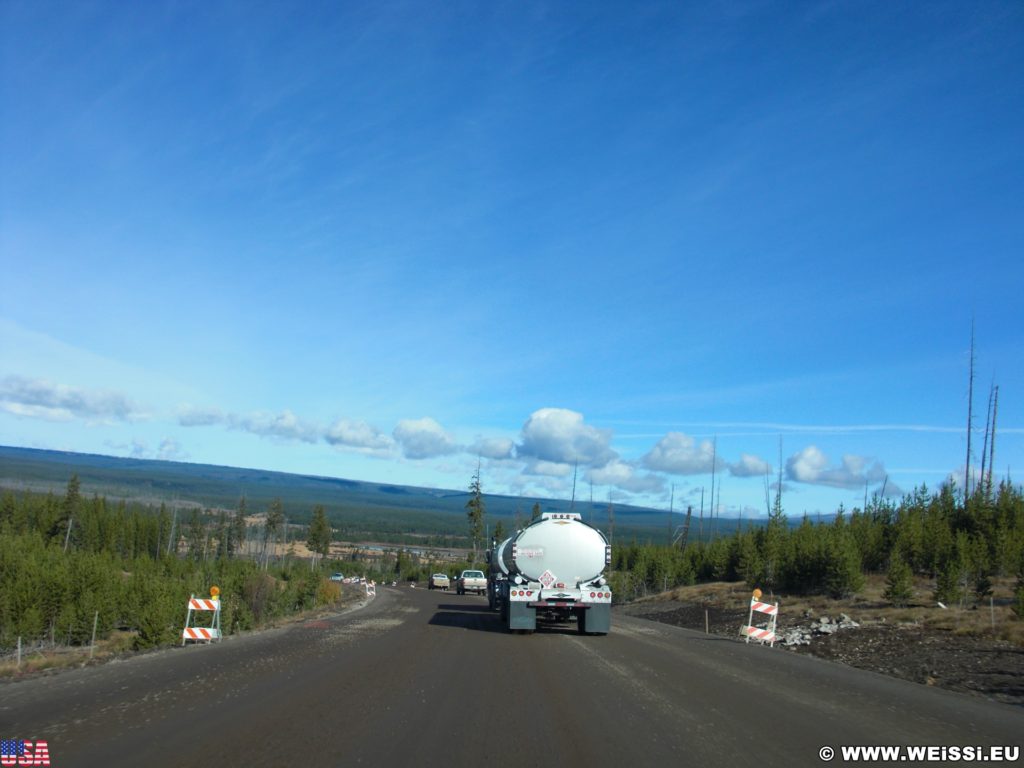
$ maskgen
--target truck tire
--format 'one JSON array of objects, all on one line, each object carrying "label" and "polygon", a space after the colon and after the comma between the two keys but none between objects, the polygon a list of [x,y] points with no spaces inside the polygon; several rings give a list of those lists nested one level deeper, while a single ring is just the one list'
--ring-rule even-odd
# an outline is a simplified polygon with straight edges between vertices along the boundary
[{"label": "truck tire", "polygon": [[579,634],[583,635],[587,635],[586,622],[586,610],[580,611],[577,615],[577,630]]}]

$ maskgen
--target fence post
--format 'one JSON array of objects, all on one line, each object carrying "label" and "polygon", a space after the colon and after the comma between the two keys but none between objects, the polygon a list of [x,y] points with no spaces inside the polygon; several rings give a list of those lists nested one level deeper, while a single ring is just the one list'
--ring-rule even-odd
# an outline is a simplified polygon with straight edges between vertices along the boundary
[{"label": "fence post", "polygon": [[96,611],[94,615],[94,620],[92,632],[92,636],[90,648],[90,659],[92,659],[94,654],[95,644],[95,638],[97,629],[98,617],[98,611]]}]

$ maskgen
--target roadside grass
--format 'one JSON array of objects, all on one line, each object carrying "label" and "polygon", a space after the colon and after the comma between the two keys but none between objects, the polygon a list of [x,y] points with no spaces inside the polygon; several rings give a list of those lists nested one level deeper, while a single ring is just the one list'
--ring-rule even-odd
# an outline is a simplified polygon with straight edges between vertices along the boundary
[{"label": "roadside grass", "polygon": [[[141,652],[133,650],[137,631],[115,630],[109,637],[97,640],[92,657],[89,646],[76,646],[41,644],[23,649],[19,667],[15,650],[0,656],[0,680],[19,679],[37,674],[105,663],[117,658]],[[362,585],[342,585],[326,582],[320,603],[316,608],[268,621],[254,631],[259,631],[331,615],[356,603],[366,596]],[[180,631],[178,642],[167,646],[180,645]]]},{"label": "roadside grass", "polygon": [[90,657],[90,646],[39,646],[23,649],[20,667],[15,653],[6,655],[0,662],[0,679],[23,677],[41,672],[102,663],[131,652],[137,632],[131,631],[113,631],[109,637],[98,641]]},{"label": "roadside grass", "polygon": [[[1012,609],[1015,580],[1009,577],[994,578],[991,605],[988,598],[978,600],[971,594],[962,602],[942,608],[933,598],[934,580],[915,577],[913,597],[902,607],[891,605],[883,596],[886,586],[885,574],[873,574],[865,577],[865,585],[859,594],[847,599],[834,599],[825,595],[773,594],[766,592],[761,599],[767,602],[780,602],[779,627],[803,625],[822,616],[837,618],[841,612],[863,625],[881,624],[912,626],[951,632],[960,636],[992,637],[1024,647],[1024,620],[1017,618]],[[670,601],[691,604],[713,605],[719,608],[742,611],[747,609],[752,593],[744,583],[715,582],[682,587],[636,600],[635,603],[656,603]]]}]

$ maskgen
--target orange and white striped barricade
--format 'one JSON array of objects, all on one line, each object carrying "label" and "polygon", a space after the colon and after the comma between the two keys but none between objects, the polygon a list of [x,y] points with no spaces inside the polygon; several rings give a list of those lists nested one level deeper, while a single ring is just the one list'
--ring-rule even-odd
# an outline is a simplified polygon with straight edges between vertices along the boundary
[{"label": "orange and white striped barricade", "polygon": [[[203,598],[196,598],[194,594],[189,599],[186,623],[182,633],[182,647],[190,640],[209,643],[215,640],[220,641],[222,635],[220,627],[221,604],[218,598],[209,599]],[[212,612],[212,619],[209,627],[193,626],[195,612]]]},{"label": "orange and white striped barricade", "polygon": [[365,591],[367,597],[376,597],[376,586],[375,581],[364,581]]},{"label": "orange and white striped barricade", "polygon": [[[755,598],[751,599],[748,621],[745,626],[741,628],[741,634],[745,635],[747,644],[753,639],[763,644],[767,642],[772,648],[777,638],[776,633],[776,628],[778,613],[778,603],[764,603]],[[755,612],[769,616],[767,628],[760,628],[753,625],[753,616]]]}]

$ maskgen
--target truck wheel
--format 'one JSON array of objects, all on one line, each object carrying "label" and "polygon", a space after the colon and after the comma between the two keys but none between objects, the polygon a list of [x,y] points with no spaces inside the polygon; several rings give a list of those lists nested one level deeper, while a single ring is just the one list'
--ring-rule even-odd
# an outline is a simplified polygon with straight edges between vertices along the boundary
[{"label": "truck wheel", "polygon": [[586,611],[580,611],[577,616],[577,630],[579,634],[583,635],[587,635],[586,622]]}]

